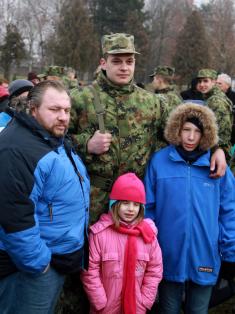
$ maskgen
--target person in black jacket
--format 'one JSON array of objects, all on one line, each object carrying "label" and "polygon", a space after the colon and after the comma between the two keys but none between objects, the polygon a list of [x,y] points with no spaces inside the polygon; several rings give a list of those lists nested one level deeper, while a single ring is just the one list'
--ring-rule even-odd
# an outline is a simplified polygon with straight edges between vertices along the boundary
[{"label": "person in black jacket", "polygon": [[180,93],[183,100],[203,100],[203,98],[202,93],[197,90],[197,86],[198,80],[197,78],[193,78],[191,82],[191,85],[189,89],[185,90]]}]

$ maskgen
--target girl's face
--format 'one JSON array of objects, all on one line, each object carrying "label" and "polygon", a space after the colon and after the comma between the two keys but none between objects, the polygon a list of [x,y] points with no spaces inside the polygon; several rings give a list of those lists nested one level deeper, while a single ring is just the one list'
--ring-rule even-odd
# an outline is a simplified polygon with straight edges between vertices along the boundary
[{"label": "girl's face", "polygon": [[187,151],[192,151],[196,149],[200,142],[202,135],[202,134],[199,128],[192,123],[190,122],[185,122],[183,126],[180,134],[181,142],[181,146]]},{"label": "girl's face", "polygon": [[137,217],[139,213],[140,209],[140,203],[138,203],[130,201],[122,201],[119,208],[118,213],[119,216],[121,220],[127,223],[130,223],[134,221]]}]

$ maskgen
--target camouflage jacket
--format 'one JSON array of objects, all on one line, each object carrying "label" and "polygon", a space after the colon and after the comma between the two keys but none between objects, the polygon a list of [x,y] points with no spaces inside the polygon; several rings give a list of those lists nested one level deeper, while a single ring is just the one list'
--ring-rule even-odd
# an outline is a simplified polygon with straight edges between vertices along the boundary
[{"label": "camouflage jacket", "polygon": [[68,90],[70,90],[74,88],[78,87],[78,83],[77,79],[74,79],[72,80],[68,78],[70,77],[64,76],[63,75],[61,79],[63,83]]},{"label": "camouflage jacket", "polygon": [[136,86],[133,82],[128,85],[122,86],[118,86],[111,83],[101,70],[96,81],[98,94],[105,111],[104,118],[105,129],[112,134],[112,142],[108,152],[100,155],[88,154],[86,150],[88,140],[92,137],[95,131],[99,129],[97,118],[94,106],[94,97],[89,87],[85,87],[82,92],[75,88],[71,92],[73,112],[75,111],[75,117],[73,114],[71,129],[78,144],[78,149],[79,153],[84,159],[90,176],[101,176],[113,180],[119,175],[128,171],[134,171],[139,177],[143,177],[145,166],[151,153],[162,146],[162,133],[167,115],[167,105],[162,97],[150,93]]},{"label": "camouflage jacket", "polygon": [[219,129],[219,145],[226,149],[227,152],[230,148],[231,143],[230,143],[232,128],[232,103],[220,89],[216,86],[214,86],[208,93],[203,95],[204,99],[205,100],[208,107],[215,113]]},{"label": "camouflage jacket", "polygon": [[180,95],[179,96],[177,92],[174,87],[175,86],[170,86],[166,88],[161,90],[156,90],[155,93],[159,95],[163,95],[165,97],[168,104],[169,111],[173,110],[174,108],[182,103],[183,103],[183,101]]}]

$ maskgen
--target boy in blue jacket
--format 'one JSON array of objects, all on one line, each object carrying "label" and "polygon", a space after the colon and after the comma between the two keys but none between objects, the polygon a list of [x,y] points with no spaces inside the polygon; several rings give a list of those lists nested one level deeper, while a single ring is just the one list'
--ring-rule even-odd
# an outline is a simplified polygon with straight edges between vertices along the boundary
[{"label": "boy in blue jacket", "polygon": [[218,179],[210,179],[210,149],[217,144],[218,140],[216,120],[214,114],[208,107],[194,104],[184,104],[177,107],[170,115],[165,130],[165,137],[170,145],[152,156],[147,168],[145,179],[146,195],[147,195],[146,216],[153,219],[158,229],[159,242],[162,249],[163,259],[163,279],[159,289],[159,313],[170,314],[180,313],[183,292],[186,296],[186,313],[204,314],[208,313],[208,306],[213,286],[216,283],[222,260],[232,267],[235,260],[235,200],[234,177],[228,167],[224,176]]}]

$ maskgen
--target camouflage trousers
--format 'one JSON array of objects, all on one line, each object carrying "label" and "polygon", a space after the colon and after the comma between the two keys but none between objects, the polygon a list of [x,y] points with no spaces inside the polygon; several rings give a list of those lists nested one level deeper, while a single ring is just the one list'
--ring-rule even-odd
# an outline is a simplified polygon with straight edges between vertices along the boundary
[{"label": "camouflage trousers", "polygon": [[89,303],[81,282],[80,279],[80,275],[81,274],[77,273],[75,274],[67,275],[66,278],[62,293],[56,307],[55,314],[89,314]]},{"label": "camouflage trousers", "polygon": [[98,221],[99,218],[102,213],[107,213],[109,209],[108,207],[109,201],[109,193],[111,192],[107,192],[97,187],[91,186],[90,208],[89,219],[89,221],[91,225]]}]

